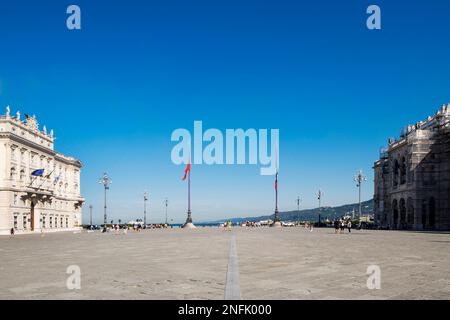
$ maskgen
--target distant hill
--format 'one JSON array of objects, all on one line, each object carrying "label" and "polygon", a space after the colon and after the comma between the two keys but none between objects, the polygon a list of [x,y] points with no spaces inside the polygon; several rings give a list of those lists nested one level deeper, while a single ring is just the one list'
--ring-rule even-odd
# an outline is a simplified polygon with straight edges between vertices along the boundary
[{"label": "distant hill", "polygon": [[[280,217],[282,221],[296,220],[311,221],[316,221],[318,218],[318,208],[314,208],[312,209],[306,209],[298,211],[297,210],[284,212],[280,212]],[[358,203],[354,203],[333,207],[322,207],[320,211],[321,213],[321,219],[340,217],[345,215],[353,211],[353,208],[357,213],[359,209]],[[230,220],[234,223],[238,223],[246,221],[258,221],[272,219],[274,214],[272,213],[267,215],[254,217],[235,218],[218,220],[210,223],[219,223]],[[373,213],[373,199],[362,202],[362,213],[364,214]]]}]

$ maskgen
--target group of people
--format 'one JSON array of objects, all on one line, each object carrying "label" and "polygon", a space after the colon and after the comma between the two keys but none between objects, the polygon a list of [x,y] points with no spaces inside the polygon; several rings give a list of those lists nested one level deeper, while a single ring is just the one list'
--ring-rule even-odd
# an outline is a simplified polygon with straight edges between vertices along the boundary
[{"label": "group of people", "polygon": [[260,223],[253,221],[247,221],[241,224],[243,225],[240,226],[251,227],[260,227],[261,225]]},{"label": "group of people", "polygon": [[339,220],[335,220],[334,222],[335,234],[340,234],[344,233],[345,229],[346,228],[347,228],[349,233],[351,233],[351,231],[352,225],[351,220],[347,220],[341,219]]},{"label": "group of people", "polygon": [[138,232],[139,232],[143,229],[151,229],[168,228],[172,228],[172,226],[168,224],[150,224],[146,226],[145,226],[141,224],[137,223],[130,226],[126,225],[112,224],[110,227],[104,226],[101,230],[102,233],[113,231],[117,233],[122,229],[125,234],[128,230],[132,230]]},{"label": "group of people", "polygon": [[314,228],[314,223],[310,222],[305,222],[304,227],[306,229],[310,231],[311,232],[313,232]]}]

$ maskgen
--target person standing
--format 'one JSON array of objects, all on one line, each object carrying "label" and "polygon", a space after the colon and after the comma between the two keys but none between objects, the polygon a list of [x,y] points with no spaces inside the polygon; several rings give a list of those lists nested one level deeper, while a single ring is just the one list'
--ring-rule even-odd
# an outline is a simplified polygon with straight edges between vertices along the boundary
[{"label": "person standing", "polygon": [[335,220],[334,222],[335,234],[338,234],[340,226],[340,224],[338,220]]},{"label": "person standing", "polygon": [[350,219],[347,224],[348,232],[351,233],[352,224]]}]

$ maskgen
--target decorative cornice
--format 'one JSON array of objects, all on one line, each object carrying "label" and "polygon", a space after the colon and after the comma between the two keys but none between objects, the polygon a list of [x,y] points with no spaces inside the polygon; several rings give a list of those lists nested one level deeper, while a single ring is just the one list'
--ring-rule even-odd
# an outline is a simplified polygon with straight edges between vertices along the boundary
[{"label": "decorative cornice", "polygon": [[29,147],[32,148],[36,149],[42,152],[45,152],[53,156],[56,154],[52,149],[38,144],[33,142],[14,133],[10,132],[0,132],[0,138],[8,138],[13,141],[20,143]]},{"label": "decorative cornice", "polygon": [[0,138],[6,138],[34,149],[38,150],[47,154],[48,155],[52,156],[56,159],[67,164],[77,166],[75,167],[81,168],[83,164],[79,160],[74,158],[68,157],[58,153],[51,149],[33,142],[19,136],[13,133],[9,132],[0,132]]},{"label": "decorative cornice", "polygon": [[[14,118],[10,118],[2,116],[1,118],[0,116],[0,122],[8,123],[17,127],[29,133],[37,136],[47,141],[47,142],[54,143],[54,141],[53,137],[45,134],[37,129],[37,122],[36,125],[33,124],[35,120],[30,120],[30,125]],[[34,118],[29,118],[32,119]]]}]

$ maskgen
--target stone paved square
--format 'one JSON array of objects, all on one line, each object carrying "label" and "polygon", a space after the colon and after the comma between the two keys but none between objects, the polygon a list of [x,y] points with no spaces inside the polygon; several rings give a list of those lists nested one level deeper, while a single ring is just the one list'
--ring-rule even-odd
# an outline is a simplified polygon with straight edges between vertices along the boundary
[{"label": "stone paved square", "polygon": [[[171,229],[157,229],[125,234],[102,234],[98,232],[34,234],[0,238],[0,299],[223,299],[226,285],[231,239],[235,235],[238,269],[239,287],[242,299],[450,299],[450,233],[353,230],[351,234],[334,234],[334,229],[316,229],[312,232],[297,227],[291,228],[233,228],[231,232],[218,228],[201,228],[193,230]],[[78,265],[81,270],[81,290],[67,290],[66,282],[69,275],[65,271],[69,265]],[[379,265],[381,272],[381,289],[368,290],[366,283],[368,276],[366,270],[369,265]]]}]

